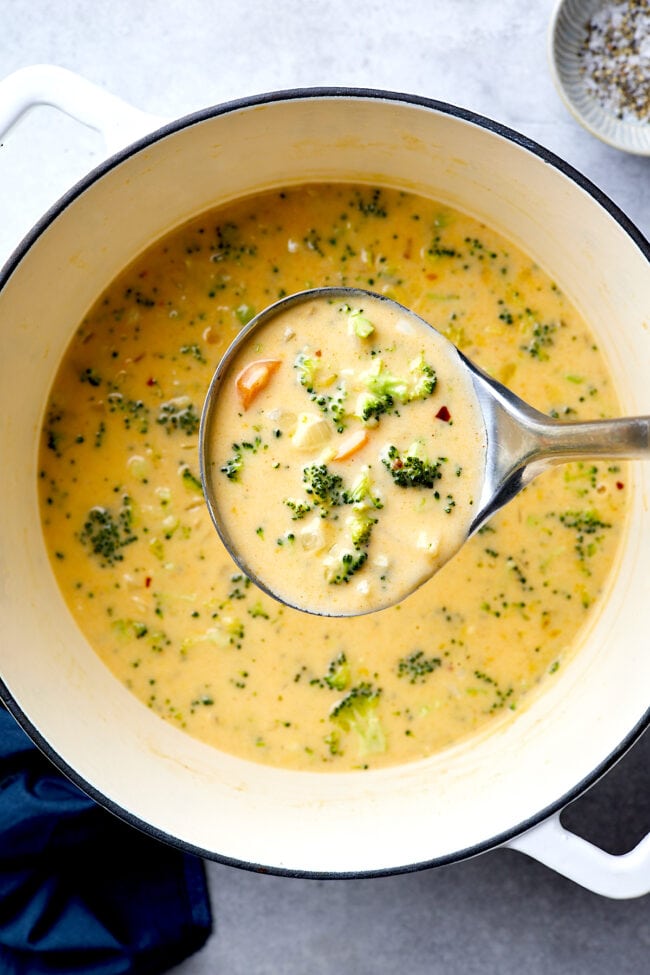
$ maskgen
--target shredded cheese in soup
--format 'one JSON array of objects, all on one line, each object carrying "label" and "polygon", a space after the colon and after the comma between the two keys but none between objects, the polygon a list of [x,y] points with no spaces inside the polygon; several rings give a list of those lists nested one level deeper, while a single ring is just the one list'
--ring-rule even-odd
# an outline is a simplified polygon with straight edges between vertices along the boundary
[{"label": "shredded cheese in soup", "polygon": [[[440,572],[404,601],[377,613],[353,618],[312,617],[282,605],[257,589],[227,556],[209,517],[199,478],[197,443],[200,412],[210,379],[232,337],[255,313],[286,294],[318,286],[353,286],[388,295],[427,320],[483,368],[543,412],[568,420],[614,416],[619,409],[606,363],[583,320],[541,268],[494,230],[438,202],[389,189],[352,185],[313,185],[266,193],[204,214],[153,245],[113,282],[78,327],[61,364],[48,400],[38,467],[43,530],[58,584],[83,633],[107,666],[153,713],[216,747],[254,761],[303,770],[372,768],[418,760],[518,713],[543,685],[557,679],[608,583],[626,512],[626,470],[612,463],[571,463],[543,475],[487,524]],[[242,471],[255,461],[255,436],[226,450]],[[266,506],[250,523],[250,545],[265,531]]]}]

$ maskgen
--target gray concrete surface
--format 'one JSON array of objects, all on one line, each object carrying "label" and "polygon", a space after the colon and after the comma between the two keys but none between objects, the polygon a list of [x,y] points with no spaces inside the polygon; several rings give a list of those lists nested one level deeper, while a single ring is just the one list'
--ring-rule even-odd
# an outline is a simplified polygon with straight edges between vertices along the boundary
[{"label": "gray concrete surface", "polygon": [[[113,0],[103,5],[66,0],[4,0],[0,8],[0,78],[22,66],[45,61],[71,68],[146,111],[172,117],[237,96],[303,85],[357,85],[411,92],[450,101],[506,123],[557,152],[600,186],[646,233],[650,235],[650,159],[624,156],[585,133],[566,112],[553,87],[547,67],[546,36],[553,0],[391,0],[332,0],[328,3],[303,0]],[[470,861],[417,873],[378,879],[313,881],[259,875],[214,863],[207,864],[217,929],[204,950],[175,969],[174,975],[306,975],[420,973],[458,975],[570,973],[574,975],[643,975],[650,970],[650,899],[612,901],[590,893],[516,852],[495,850]],[[102,156],[98,135],[44,108],[28,116],[5,141],[0,162],[0,258],[4,257],[47,205]],[[631,848],[650,828],[650,736],[646,735],[603,780],[564,813],[565,824],[615,854]]]},{"label": "gray concrete surface", "polygon": [[[514,851],[496,850],[464,862],[407,875],[376,879],[318,881],[255,875],[217,864],[207,865],[217,929],[205,950],[175,969],[173,975],[341,975],[402,975],[550,975],[645,975],[650,969],[650,896],[618,902],[595,895]],[[564,825],[612,853],[627,853],[650,827],[650,734],[646,734],[600,782],[562,813]]]}]

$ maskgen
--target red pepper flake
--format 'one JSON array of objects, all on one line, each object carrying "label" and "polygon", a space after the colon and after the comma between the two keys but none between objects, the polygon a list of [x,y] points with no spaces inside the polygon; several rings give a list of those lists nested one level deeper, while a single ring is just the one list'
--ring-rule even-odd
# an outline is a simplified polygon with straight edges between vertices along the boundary
[{"label": "red pepper flake", "polygon": [[425,275],[425,276],[427,280],[433,281],[437,280],[439,276],[437,273],[430,272]]},{"label": "red pepper flake", "polygon": [[152,577],[148,575],[145,579],[145,587],[148,588],[150,587],[152,582]]},{"label": "red pepper flake", "polygon": [[436,418],[448,423],[451,418],[451,414],[446,406],[442,406],[436,414]]},{"label": "red pepper flake", "polygon": [[315,354],[316,357],[320,357],[322,356],[322,352],[319,348],[319,350],[316,350],[314,354]]},{"label": "red pepper flake", "polygon": [[624,482],[620,481],[617,481],[616,483],[616,487],[618,490],[622,490],[624,487]]},{"label": "red pepper flake", "polygon": [[147,386],[152,386],[156,385],[157,381],[154,377],[149,377],[146,382]]}]

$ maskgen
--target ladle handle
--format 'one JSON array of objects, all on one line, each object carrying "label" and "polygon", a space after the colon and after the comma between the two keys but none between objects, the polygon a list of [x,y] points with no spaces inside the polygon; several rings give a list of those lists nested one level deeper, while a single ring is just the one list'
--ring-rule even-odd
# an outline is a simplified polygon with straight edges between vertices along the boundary
[{"label": "ladle handle", "polygon": [[506,504],[543,471],[558,464],[579,460],[592,461],[599,459],[650,459],[650,416],[644,416],[576,422],[567,422],[550,418],[522,400],[510,390],[485,373],[460,354],[471,375],[486,425],[488,443],[485,475],[482,493],[470,534],[474,533],[495,513]]},{"label": "ladle handle", "polygon": [[541,424],[535,432],[537,441],[536,456],[547,466],[572,460],[604,458],[650,459],[650,416],[635,417],[573,423],[555,422]]}]

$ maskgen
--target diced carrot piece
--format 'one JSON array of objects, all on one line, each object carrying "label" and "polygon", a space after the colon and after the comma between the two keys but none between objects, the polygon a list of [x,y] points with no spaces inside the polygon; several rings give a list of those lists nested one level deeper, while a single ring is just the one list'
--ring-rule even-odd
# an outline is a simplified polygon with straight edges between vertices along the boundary
[{"label": "diced carrot piece", "polygon": [[254,361],[245,366],[237,376],[235,382],[236,389],[244,409],[248,408],[255,398],[268,384],[272,376],[277,370],[281,364],[281,360],[269,359]]},{"label": "diced carrot piece", "polygon": [[367,443],[369,438],[368,433],[365,429],[357,429],[349,434],[340,442],[337,450],[331,459],[334,461],[340,461],[348,459],[364,447]]}]

